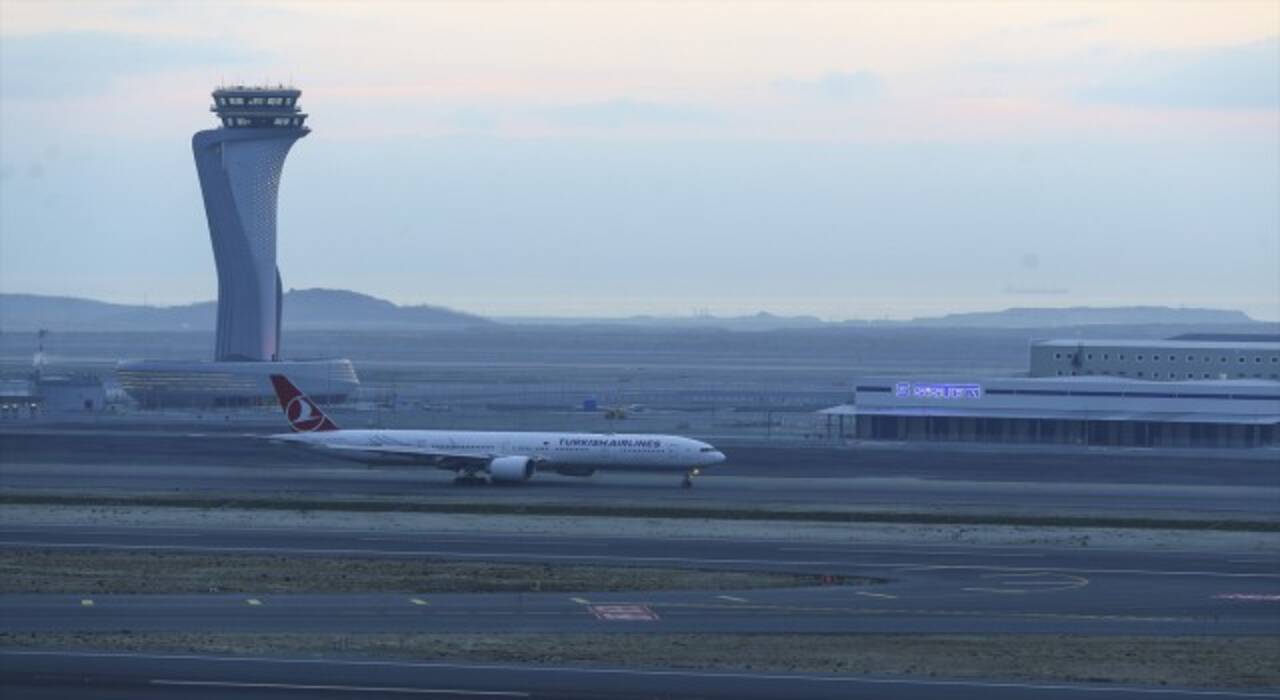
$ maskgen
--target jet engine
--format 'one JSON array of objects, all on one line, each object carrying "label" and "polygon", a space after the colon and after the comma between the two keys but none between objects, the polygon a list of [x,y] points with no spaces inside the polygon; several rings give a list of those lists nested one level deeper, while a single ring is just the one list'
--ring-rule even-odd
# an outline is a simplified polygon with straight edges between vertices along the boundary
[{"label": "jet engine", "polygon": [[492,480],[496,482],[513,482],[526,481],[531,478],[535,470],[534,462],[531,458],[519,456],[508,456],[493,459],[489,464],[487,471]]}]

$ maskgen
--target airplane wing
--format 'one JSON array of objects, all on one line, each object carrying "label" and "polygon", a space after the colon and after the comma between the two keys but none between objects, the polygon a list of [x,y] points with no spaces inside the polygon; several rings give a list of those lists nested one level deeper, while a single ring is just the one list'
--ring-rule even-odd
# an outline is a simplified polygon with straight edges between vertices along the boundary
[{"label": "airplane wing", "polygon": [[325,449],[338,453],[347,453],[353,458],[364,455],[384,459],[390,462],[428,465],[445,469],[486,468],[493,459],[505,456],[498,454],[486,454],[470,452],[452,452],[408,446],[380,445],[357,446],[337,445],[328,445]]}]

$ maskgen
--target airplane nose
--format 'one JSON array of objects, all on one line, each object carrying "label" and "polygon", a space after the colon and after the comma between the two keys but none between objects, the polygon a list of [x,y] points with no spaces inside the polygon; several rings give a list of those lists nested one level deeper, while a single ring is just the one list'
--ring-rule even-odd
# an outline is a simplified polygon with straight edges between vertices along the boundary
[{"label": "airplane nose", "polygon": [[726,456],[720,450],[715,450],[709,454],[711,464],[718,464],[722,463],[726,460]]}]

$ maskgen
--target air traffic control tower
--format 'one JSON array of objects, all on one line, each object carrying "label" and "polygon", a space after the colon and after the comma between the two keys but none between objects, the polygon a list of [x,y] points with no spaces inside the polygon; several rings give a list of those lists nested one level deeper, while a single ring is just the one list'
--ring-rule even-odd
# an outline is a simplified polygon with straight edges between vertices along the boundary
[{"label": "air traffic control tower", "polygon": [[218,294],[215,359],[219,361],[270,361],[279,360],[282,307],[282,285],[276,262],[276,233],[278,188],[285,159],[294,142],[310,133],[298,103],[300,90],[287,87],[254,87],[237,86],[217,88],[212,94],[214,103],[211,109],[221,121],[221,127],[195,133],[192,143],[217,268]]},{"label": "air traffic control tower", "polygon": [[282,287],[276,256],[277,197],[284,160],[294,143],[309,132],[298,103],[300,91],[289,87],[232,86],[214,89],[212,110],[220,121],[220,127],[195,133],[192,144],[217,270],[218,296],[214,361],[164,360],[124,360],[118,363],[116,375],[123,389],[143,407],[231,407],[275,404],[270,374],[284,374],[318,402],[343,402],[360,384],[349,359],[281,359]]}]

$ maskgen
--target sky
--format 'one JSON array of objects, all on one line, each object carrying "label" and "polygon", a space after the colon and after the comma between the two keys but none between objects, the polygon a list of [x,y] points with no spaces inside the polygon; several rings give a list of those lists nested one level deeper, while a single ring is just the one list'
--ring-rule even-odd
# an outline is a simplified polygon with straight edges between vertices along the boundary
[{"label": "sky", "polygon": [[1261,319],[1280,319],[1280,7],[1277,2],[470,2],[79,2],[0,0],[0,290],[166,305],[213,299],[217,280],[189,140],[195,131],[215,127],[208,93],[219,84],[282,82],[298,86],[312,132],[289,154],[279,192],[278,257],[285,288],[347,288],[407,304],[428,303],[499,316],[610,316],[636,314],[812,314],[828,320],[896,318],[1011,307],[1151,304],[1239,309]]}]

